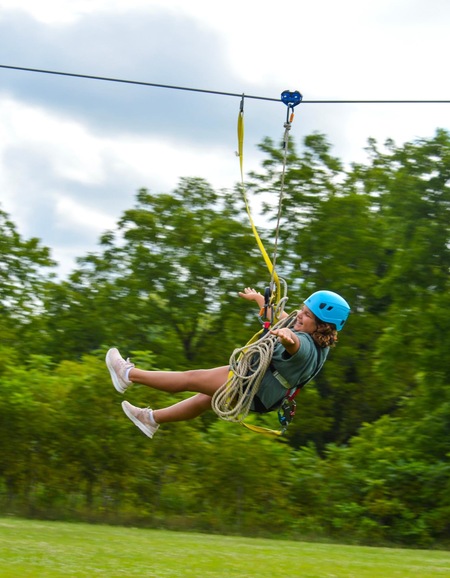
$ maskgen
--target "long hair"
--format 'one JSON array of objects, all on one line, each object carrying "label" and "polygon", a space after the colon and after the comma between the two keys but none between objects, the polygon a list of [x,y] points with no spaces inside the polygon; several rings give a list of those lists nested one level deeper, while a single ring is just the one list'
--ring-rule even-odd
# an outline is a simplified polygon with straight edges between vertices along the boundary
[{"label": "long hair", "polygon": [[317,345],[322,348],[329,347],[334,347],[338,339],[338,333],[336,329],[334,324],[322,322],[321,320],[316,317],[317,328],[311,335],[312,338]]}]

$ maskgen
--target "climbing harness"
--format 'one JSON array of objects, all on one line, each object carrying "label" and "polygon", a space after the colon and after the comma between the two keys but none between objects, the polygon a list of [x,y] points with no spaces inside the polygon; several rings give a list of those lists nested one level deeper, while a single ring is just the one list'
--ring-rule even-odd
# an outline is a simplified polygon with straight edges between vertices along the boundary
[{"label": "climbing harness", "polygon": [[[257,334],[243,347],[235,349],[230,358],[230,370],[227,382],[220,387],[213,397],[212,405],[215,412],[222,420],[243,423],[249,412],[254,398],[265,374],[270,365],[277,340],[276,336],[268,331],[258,339],[261,332]],[[290,315],[277,322],[271,329],[277,329],[291,326],[295,321],[296,313],[295,311]]]},{"label": "climbing harness", "polygon": [[[269,287],[265,288],[264,305],[260,312],[259,317],[263,327],[244,347],[235,349],[230,358],[230,371],[227,381],[217,390],[212,399],[212,408],[222,420],[241,423],[250,430],[273,435],[282,435],[286,430],[295,413],[295,396],[300,388],[292,388],[292,395],[289,389],[278,412],[279,420],[282,427],[281,431],[265,428],[244,422],[249,412],[262,380],[271,363],[274,349],[278,338],[269,331],[291,326],[295,323],[296,311],[285,317],[281,318],[288,298],[286,282],[278,276],[275,268],[281,219],[289,133],[294,116],[294,107],[302,101],[302,95],[298,92],[283,91],[281,101],[288,106],[283,141],[283,162],[273,256],[271,260],[261,240],[253,220],[245,189],[243,165],[244,117],[244,95],[242,95],[239,112],[237,129],[238,135],[238,151],[241,179],[240,187],[252,230],[261,253],[271,276]],[[281,376],[274,376],[281,381]]]}]

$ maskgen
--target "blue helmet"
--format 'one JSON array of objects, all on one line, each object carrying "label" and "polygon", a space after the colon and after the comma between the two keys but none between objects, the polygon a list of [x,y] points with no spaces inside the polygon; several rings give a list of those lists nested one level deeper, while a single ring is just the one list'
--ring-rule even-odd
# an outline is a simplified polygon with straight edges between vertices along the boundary
[{"label": "blue helmet", "polygon": [[325,290],[320,290],[309,296],[304,302],[307,307],[311,310],[318,319],[324,322],[334,324],[338,331],[342,329],[350,313],[350,307],[346,300],[336,293]]}]

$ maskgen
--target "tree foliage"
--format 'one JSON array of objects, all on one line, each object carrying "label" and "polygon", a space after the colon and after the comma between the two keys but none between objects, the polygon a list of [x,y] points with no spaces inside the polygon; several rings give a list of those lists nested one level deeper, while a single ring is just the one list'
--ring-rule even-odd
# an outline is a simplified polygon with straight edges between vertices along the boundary
[{"label": "tree foliage", "polygon": [[0,327],[2,334],[2,344],[9,345],[13,348],[19,345],[24,336],[35,344],[40,339],[35,337],[40,330],[39,315],[48,278],[53,276],[47,272],[57,264],[51,259],[50,250],[46,247],[41,246],[39,238],[31,238],[26,240],[21,236],[15,225],[4,211],[0,210]]},{"label": "tree foliage", "polygon": [[[249,228],[239,191],[215,191],[201,178],[182,179],[172,194],[154,194],[144,188],[137,193],[135,206],[124,213],[115,229],[101,236],[98,252],[82,256],[69,279],[60,281],[46,273],[53,267],[49,252],[37,239],[23,240],[5,213],[0,214],[1,275],[0,438],[3,450],[0,465],[0,508],[3,512],[82,519],[138,523],[175,528],[260,535],[325,536],[367,543],[399,543],[421,546],[445,544],[449,539],[450,375],[447,315],[450,310],[450,134],[439,129],[433,137],[403,144],[367,142],[367,162],[344,167],[323,135],[307,135],[299,153],[294,142],[287,155],[277,269],[290,288],[288,310],[295,309],[310,292],[322,288],[339,292],[351,303],[352,313],[322,373],[299,394],[297,415],[283,444],[206,415],[200,422],[173,424],[160,429],[151,444],[123,417],[102,360],[108,346],[117,345],[143,367],[178,370],[226,364],[233,349],[244,344],[259,327],[254,313],[236,292],[249,284],[263,290],[270,278]],[[248,192],[260,201],[266,224],[260,234],[270,248],[277,211],[274,200],[280,193],[283,151],[268,138],[260,146],[265,155],[260,172],[249,175]],[[136,404],[160,407],[169,401],[164,393],[137,387],[130,392]],[[260,419],[270,427],[276,426],[274,413]]]},{"label": "tree foliage", "polygon": [[[263,276],[264,272],[259,261],[253,239],[234,195],[230,193],[216,193],[203,179],[182,179],[178,188],[171,194],[153,194],[145,189],[138,191],[136,206],[123,214],[116,231],[105,233],[101,240],[101,252],[80,259],[80,266],[62,286],[56,285],[49,301],[49,322],[55,330],[64,319],[64,331],[71,345],[54,343],[56,352],[61,347],[60,358],[70,354],[77,356],[107,343],[120,341],[121,346],[130,350],[147,348],[157,353],[162,366],[199,366],[206,364],[227,363],[222,351],[233,350],[237,332],[245,340],[245,309],[235,296],[245,280],[256,284]],[[222,344],[214,350],[211,346],[213,341]]]}]

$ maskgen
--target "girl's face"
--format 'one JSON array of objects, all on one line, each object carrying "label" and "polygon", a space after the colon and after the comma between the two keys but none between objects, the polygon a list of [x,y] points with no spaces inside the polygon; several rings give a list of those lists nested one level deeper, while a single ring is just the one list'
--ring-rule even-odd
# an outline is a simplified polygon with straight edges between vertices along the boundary
[{"label": "girl's face", "polygon": [[310,334],[317,330],[317,323],[314,315],[309,308],[304,304],[299,311],[297,315],[295,323],[293,327],[294,331],[301,331]]}]

